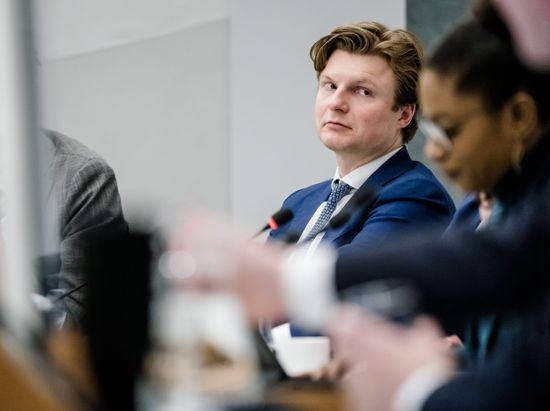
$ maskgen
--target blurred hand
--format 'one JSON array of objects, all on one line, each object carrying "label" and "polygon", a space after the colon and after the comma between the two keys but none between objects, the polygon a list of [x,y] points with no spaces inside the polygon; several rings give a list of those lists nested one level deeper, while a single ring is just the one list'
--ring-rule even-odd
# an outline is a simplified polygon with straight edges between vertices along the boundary
[{"label": "blurred hand", "polygon": [[443,342],[444,347],[448,350],[451,354],[456,352],[457,349],[463,347],[463,343],[460,338],[456,335],[450,335],[452,336],[448,336],[444,337]]},{"label": "blurred hand", "polygon": [[343,375],[345,371],[344,363],[338,358],[332,358],[329,363],[322,368],[316,371],[310,373],[306,376],[315,381],[321,380],[325,380],[329,381],[334,382],[338,381]]},{"label": "blurred hand", "polygon": [[240,298],[247,313],[251,320],[255,321],[260,318],[283,318],[286,313],[279,282],[280,267],[287,251],[284,246],[254,242],[249,240],[251,234],[239,227],[228,223],[224,218],[202,210],[189,210],[182,215],[179,226],[169,245],[171,260],[169,265],[172,276],[180,286],[206,291],[211,290],[224,290],[234,293]]},{"label": "blurred hand", "polygon": [[[302,378],[308,378],[316,381],[321,380],[325,380],[333,382],[340,380],[346,371],[345,365],[341,358],[332,358],[328,364],[320,369],[302,376]],[[461,340],[457,335],[445,336],[441,341],[444,349],[448,350],[451,355],[455,355],[456,349],[464,346]]]},{"label": "blurred hand", "polygon": [[328,331],[332,338],[335,356],[343,365],[345,372],[341,382],[351,409],[355,411],[380,411],[391,410],[396,393],[405,380],[416,371],[428,366],[439,367],[441,373],[450,377],[456,367],[453,357],[442,341],[443,333],[435,321],[427,317],[421,317],[411,326],[406,328],[387,321],[381,317],[364,313],[355,308],[345,307],[331,319]]}]

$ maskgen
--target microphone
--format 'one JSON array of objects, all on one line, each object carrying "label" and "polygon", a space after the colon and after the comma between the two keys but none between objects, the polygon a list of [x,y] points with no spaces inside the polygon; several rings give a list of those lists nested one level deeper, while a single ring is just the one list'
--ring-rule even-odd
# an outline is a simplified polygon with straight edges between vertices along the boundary
[{"label": "microphone", "polygon": [[264,232],[269,229],[275,230],[292,219],[293,218],[293,214],[291,210],[286,208],[282,208],[271,216],[268,220],[265,226],[260,229],[257,233],[250,238],[251,240],[257,237]]}]

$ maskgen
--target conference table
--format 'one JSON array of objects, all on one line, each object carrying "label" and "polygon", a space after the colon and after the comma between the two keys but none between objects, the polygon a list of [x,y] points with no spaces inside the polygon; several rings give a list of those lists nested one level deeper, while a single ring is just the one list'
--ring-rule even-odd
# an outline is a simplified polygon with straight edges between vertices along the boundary
[{"label": "conference table", "polygon": [[[17,343],[10,335],[0,329],[0,402],[2,409],[13,410],[58,411],[83,411],[93,409],[96,404],[97,393],[87,356],[82,354],[86,351],[86,340],[79,332],[65,330],[51,333],[37,349],[31,351]],[[226,410],[235,411],[263,410],[268,411],[339,411],[345,408],[342,394],[336,385],[323,381],[317,382],[300,379],[290,379],[266,385],[260,399],[250,403],[232,404]]]}]

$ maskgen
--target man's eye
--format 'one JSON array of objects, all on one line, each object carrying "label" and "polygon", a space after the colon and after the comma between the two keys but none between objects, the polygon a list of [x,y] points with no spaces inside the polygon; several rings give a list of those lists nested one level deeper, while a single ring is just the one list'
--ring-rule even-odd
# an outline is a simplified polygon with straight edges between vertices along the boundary
[{"label": "man's eye", "polygon": [[356,93],[358,94],[367,96],[371,94],[369,90],[364,88],[358,88],[357,90],[356,88]]},{"label": "man's eye", "polygon": [[323,88],[329,90],[335,90],[337,88],[335,84],[331,82],[327,82],[323,84]]}]

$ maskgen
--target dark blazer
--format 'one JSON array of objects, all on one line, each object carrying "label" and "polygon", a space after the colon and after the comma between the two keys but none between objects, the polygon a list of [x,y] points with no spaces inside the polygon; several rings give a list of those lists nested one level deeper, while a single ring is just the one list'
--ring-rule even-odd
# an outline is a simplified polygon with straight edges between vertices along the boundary
[{"label": "dark blazer", "polygon": [[479,225],[481,221],[479,213],[479,205],[476,194],[472,193],[466,196],[458,207],[450,223],[446,230],[446,233],[455,229],[461,229],[471,231],[475,231]]},{"label": "dark blazer", "polygon": [[[455,329],[462,323],[478,315],[497,312],[507,313],[512,308],[536,312],[530,318],[538,331],[523,334],[521,340],[513,340],[496,351],[487,363],[470,372],[461,374],[440,388],[428,400],[423,411],[521,410],[550,409],[549,393],[550,379],[550,314],[549,301],[550,279],[548,275],[550,234],[550,187],[546,194],[535,200],[512,221],[474,233],[461,230],[442,238],[439,234],[407,236],[399,238],[375,252],[368,251],[337,260],[335,283],[340,291],[366,282],[397,279],[408,281],[420,300],[420,310],[434,315],[447,327]],[[545,308],[540,309],[542,300]]]},{"label": "dark blazer", "polygon": [[550,363],[550,279],[548,275],[550,234],[550,135],[547,135],[523,160],[521,170],[506,175],[495,189],[495,194],[504,207],[502,223],[475,233],[459,230],[448,236],[430,235],[399,238],[375,252],[366,251],[337,260],[335,275],[336,288],[342,290],[372,281],[399,279],[409,283],[420,301],[419,310],[433,314],[447,327],[455,330],[459,323],[480,315],[498,313],[505,316],[518,313],[521,317],[520,332],[507,338],[495,350],[487,362],[467,373],[461,374],[434,392],[425,405],[424,410],[492,410],[549,409]]},{"label": "dark blazer", "polygon": [[[357,197],[367,193],[367,200],[359,206],[355,206],[353,199],[348,202],[342,211],[350,212],[351,216],[347,223],[337,229],[328,230],[322,239],[338,247],[341,254],[355,250],[373,249],[386,240],[397,234],[421,228],[437,228],[442,231],[450,221],[455,209],[452,199],[430,170],[422,164],[411,159],[406,148],[404,147],[379,167],[353,195]],[[272,230],[269,235],[270,240],[282,240],[291,235],[300,235],[320,204],[328,199],[331,189],[331,179],[294,192],[284,202],[282,207],[290,209],[294,215],[293,219],[276,230]]]},{"label": "dark blazer", "polygon": [[[550,198],[550,134],[524,158],[521,174],[513,172],[503,178],[495,190],[495,195],[505,206],[506,218],[496,227],[486,227],[483,231],[471,232],[459,230],[442,238],[438,233],[417,233],[413,236],[392,239],[391,244],[384,244],[372,253],[368,250],[338,259],[336,266],[336,286],[340,290],[361,284],[366,281],[400,277],[406,278],[415,285],[422,299],[423,308],[436,314],[445,319],[452,317],[471,317],[476,314],[490,313],[492,308],[499,309],[522,296],[534,294],[545,278],[537,265],[547,266],[550,254],[542,252],[543,244],[548,244],[550,235],[550,211],[547,203]],[[525,282],[524,273],[530,280]]]},{"label": "dark blazer", "polygon": [[441,386],[431,394],[423,406],[421,411],[487,411],[548,410],[550,405],[550,397],[548,389],[549,380],[550,350],[550,339],[548,334],[536,339],[524,339],[515,341],[505,347],[481,366],[470,372],[460,373],[448,383]]}]

